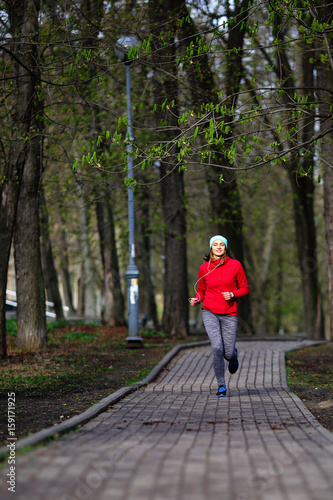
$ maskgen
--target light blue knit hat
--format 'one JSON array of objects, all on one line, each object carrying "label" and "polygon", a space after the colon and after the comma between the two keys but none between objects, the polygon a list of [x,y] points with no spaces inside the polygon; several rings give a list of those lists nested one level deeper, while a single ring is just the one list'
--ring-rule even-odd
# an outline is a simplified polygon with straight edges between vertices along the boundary
[{"label": "light blue knit hat", "polygon": [[212,245],[216,240],[220,240],[224,242],[226,247],[227,248],[228,248],[227,239],[220,235],[217,235],[213,236],[210,240],[210,250],[212,247]]}]

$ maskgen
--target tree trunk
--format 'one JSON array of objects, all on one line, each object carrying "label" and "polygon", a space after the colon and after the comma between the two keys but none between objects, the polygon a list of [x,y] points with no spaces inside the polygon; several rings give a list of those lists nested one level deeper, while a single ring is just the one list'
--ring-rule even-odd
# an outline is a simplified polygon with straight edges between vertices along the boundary
[{"label": "tree trunk", "polygon": [[48,301],[53,302],[57,321],[64,319],[63,308],[59,288],[58,277],[54,262],[50,234],[48,214],[43,190],[41,187],[40,194],[40,211],[41,233],[41,249],[43,272],[46,291]]},{"label": "tree trunk", "polygon": [[28,148],[19,197],[14,238],[14,248],[17,302],[17,347],[26,350],[35,350],[45,347],[47,335],[45,309],[45,294],[40,245],[39,202],[39,195],[42,167],[42,117],[43,109],[42,104],[34,94],[34,107],[31,122],[32,135]]},{"label": "tree trunk", "polygon": [[[12,142],[0,185],[0,233],[1,241],[0,264],[0,333],[1,337],[0,348],[1,357],[5,358],[7,354],[6,341],[6,324],[5,317],[8,265],[16,215],[21,181],[24,167],[27,148],[27,143],[23,140],[28,135],[30,126],[32,99],[34,92],[32,79],[28,70],[23,68],[18,62],[13,64],[14,70],[13,80],[16,86],[16,101],[14,107],[14,114],[12,132]],[[16,9],[14,5],[6,9],[11,22],[10,30],[12,38],[11,51],[20,61],[21,53],[27,53],[26,67],[31,66],[33,58],[30,45],[34,34],[31,31],[27,15],[28,7],[32,2],[26,2],[22,8]],[[17,29],[21,25],[21,34]],[[10,10],[15,10],[10,16]]]},{"label": "tree trunk", "polygon": [[[318,299],[320,295],[318,280],[318,273],[316,233],[314,207],[314,186],[312,169],[314,164],[314,152],[312,147],[305,159],[301,155],[299,160],[294,153],[290,157],[289,163],[291,174],[289,178],[293,192],[294,217],[295,223],[296,240],[301,277],[305,330],[307,337],[319,337],[324,336],[324,327],[321,306],[318,310]],[[285,48],[284,38],[285,32],[280,29],[280,18],[276,15],[274,33],[278,42],[276,60],[276,76],[281,79],[281,85],[284,90],[284,101],[291,114],[293,109],[293,95],[298,93],[295,83],[296,78],[292,70]],[[310,105],[314,101],[313,88],[314,88],[313,67],[310,61],[311,47],[303,47],[302,62],[304,89]],[[310,107],[308,116],[303,125],[302,141],[309,141],[314,136],[314,115]],[[289,147],[295,147],[295,135],[293,131],[295,126],[294,119],[289,119],[288,124],[290,134]],[[298,173],[301,166],[306,175],[300,177]]]},{"label": "tree trunk", "polygon": [[[304,172],[310,172],[310,176],[306,176],[298,178],[290,177],[292,186],[295,196],[293,197],[294,207],[296,235],[299,263],[301,272],[303,301],[305,324],[305,330],[307,337],[321,338],[325,338],[324,320],[320,297],[320,289],[318,279],[317,243],[314,206],[315,186],[313,180],[312,170],[315,162],[314,151],[314,147],[311,147],[305,159],[303,160],[302,165]],[[314,45],[304,44],[302,47],[302,66],[304,89],[305,87],[304,95],[307,97],[309,105],[315,101],[314,94],[314,69],[313,65],[310,61],[309,50],[314,50]],[[313,138],[315,131],[315,122],[314,111],[310,109],[308,115],[304,122],[303,128],[302,141],[305,143]]]},{"label": "tree trunk", "polygon": [[[38,36],[38,23],[39,1],[28,0],[23,4],[17,1],[7,5],[10,22],[11,40],[11,50],[15,57],[14,68],[17,100],[13,107],[14,113],[12,140],[8,161],[5,168],[3,182],[1,189],[0,225],[1,243],[0,272],[0,307],[1,355],[5,356],[6,352],[5,333],[5,295],[9,255],[20,191],[21,182],[25,182],[31,174],[27,173],[23,181],[23,173],[26,166],[33,169],[36,164],[35,156],[40,157],[38,132],[40,123],[36,123],[36,113],[40,112],[40,107],[35,90],[35,85],[39,83],[36,62],[38,58],[35,41]],[[31,325],[31,319],[37,317],[38,331],[34,337],[35,341],[27,343],[28,349],[45,345],[46,334],[45,315],[43,319],[44,301],[39,305],[40,290],[43,289],[41,268],[36,261],[36,268],[37,278],[26,293],[31,299],[27,313],[27,323]],[[21,294],[18,294],[20,313],[24,308]],[[29,220],[27,224],[33,226],[39,237],[38,228],[34,222]],[[22,336],[22,321],[18,325],[18,331]],[[26,196],[28,187],[26,184],[25,191]],[[25,275],[20,277],[25,280]],[[31,190],[30,194],[35,195]],[[38,158],[38,168],[40,167]]]},{"label": "tree trunk", "polygon": [[[103,268],[103,299],[102,322],[109,326],[119,326],[126,325],[124,299],[121,284],[116,244],[113,211],[110,188],[109,183],[104,180],[103,176],[96,173],[95,192],[96,201],[95,203],[97,220],[100,239],[100,245]],[[82,7],[85,13],[85,22],[82,29],[82,34],[87,36],[86,43],[88,47],[96,47],[98,44],[98,34],[103,18],[103,0],[83,0]],[[99,105],[94,104],[94,98],[95,90],[90,83],[87,86],[87,95],[91,94],[91,98],[88,105],[84,106],[85,113],[91,117],[90,124],[91,152],[102,148],[96,145],[98,136],[101,132],[100,119],[101,109]],[[90,63],[89,69],[90,79],[94,78],[97,72],[95,64]],[[89,276],[88,269],[85,276]]]},{"label": "tree trunk", "polygon": [[284,334],[284,331],[282,329],[282,310],[281,306],[283,299],[283,293],[282,295],[283,289],[283,263],[282,252],[278,252],[278,269],[276,283],[276,290],[275,294],[276,298],[276,305],[275,309],[276,313],[275,324],[275,331],[280,334]]},{"label": "tree trunk", "polygon": [[76,312],[73,305],[72,291],[70,281],[69,261],[68,254],[68,247],[66,233],[64,229],[61,228],[65,226],[62,220],[60,213],[58,212],[60,230],[59,233],[59,243],[60,273],[65,304],[69,309],[70,314],[75,314]]},{"label": "tree trunk", "polygon": [[79,207],[79,213],[81,232],[81,242],[80,240],[82,255],[84,272],[82,276],[84,289],[84,315],[95,317],[97,316],[97,291],[94,265],[92,256],[91,245],[89,238],[89,215],[87,206]]},{"label": "tree trunk", "polygon": [[83,317],[85,313],[85,268],[84,261],[82,261],[81,264],[81,271],[80,276],[78,280],[78,303],[77,310],[79,317]]},{"label": "tree trunk", "polygon": [[41,259],[40,244],[39,211],[38,197],[41,167],[41,152],[40,137],[32,138],[31,140],[24,170],[18,206],[14,239],[17,304],[17,347],[26,350],[39,349],[46,346],[46,326],[44,282]]},{"label": "tree trunk", "polygon": [[143,270],[144,288],[145,294],[140,293],[140,297],[144,297],[144,310],[149,319],[153,320],[154,327],[157,331],[159,328],[159,324],[157,314],[157,310],[155,298],[155,292],[152,269],[151,242],[151,238],[152,234],[150,220],[150,198],[148,189],[143,189],[138,193],[137,200],[137,210],[139,214],[138,218],[139,222],[138,223],[141,242],[140,246],[139,246]]},{"label": "tree trunk", "polygon": [[[325,226],[326,244],[328,268],[328,291],[329,313],[330,329],[329,327],[330,336],[330,340],[333,341],[333,177],[332,156],[332,146],[328,143],[333,140],[333,134],[331,133],[326,135],[324,143],[322,147],[321,158],[323,164],[324,176],[324,210]],[[318,80],[321,79],[318,70]],[[331,89],[331,96],[333,91],[333,84]]]},{"label": "tree trunk", "polygon": [[276,212],[276,208],[270,206],[267,213],[267,229],[265,234],[262,239],[263,243],[262,248],[262,252],[260,256],[260,265],[257,261],[255,252],[251,250],[251,245],[248,254],[249,267],[257,271],[254,280],[254,289],[252,297],[252,317],[255,330],[259,331],[258,324],[261,316],[267,316],[266,306],[263,302],[265,289],[269,277],[272,258],[272,254],[274,245],[274,233],[277,221]]},{"label": "tree trunk", "polygon": [[306,336],[310,338],[320,338],[324,336],[323,321],[317,321],[322,317],[320,308],[318,317],[318,298],[320,294],[318,283],[318,267],[316,251],[316,231],[314,219],[314,207],[313,203],[314,193],[314,184],[312,178],[289,176],[293,190],[294,218],[295,222],[296,240],[298,252],[298,258],[301,274],[301,279],[303,302],[305,329]]},{"label": "tree trunk", "polygon": [[0,264],[0,333],[1,337],[0,348],[0,354],[2,358],[6,358],[7,354],[6,335],[6,319],[5,315],[6,307],[6,295],[8,266],[13,232],[19,194],[19,189],[20,179],[16,180],[16,172],[21,175],[24,163],[24,155],[23,146],[15,141],[12,149],[10,158],[4,176],[5,180],[0,190],[1,201],[0,212],[0,237],[1,241]]},{"label": "tree trunk", "polygon": [[[225,236],[236,258],[241,261],[246,271],[246,265],[244,261],[243,222],[241,202],[239,194],[236,175],[230,164],[222,152],[214,155],[214,163],[218,164],[218,167],[206,167],[206,178],[210,196],[212,219],[212,223],[216,228],[216,232]],[[230,30],[226,45],[226,60],[225,83],[227,99],[224,103],[228,109],[224,119],[225,123],[231,122],[234,118],[228,115],[233,107],[236,107],[241,79],[243,75],[242,68],[242,50],[248,14],[249,1],[244,1],[236,4],[234,11],[228,11],[229,20],[237,19],[237,24]],[[194,109],[200,114],[202,104],[212,103],[215,105],[220,104],[217,88],[207,55],[201,52],[199,67],[193,62],[187,62],[186,67]],[[188,20],[182,26],[179,38],[184,52],[191,42],[193,45],[194,54],[198,44],[198,32],[190,16],[184,0],[181,5],[182,16]],[[247,335],[254,335],[250,298],[247,296],[242,298],[239,305],[239,333]],[[232,136],[232,131],[228,134],[223,134],[226,145]],[[219,181],[223,174],[223,182]]]},{"label": "tree trunk", "polygon": [[[328,296],[330,325],[329,329],[330,335],[330,340],[333,341],[333,168],[332,159],[333,125],[332,113],[333,105],[333,72],[329,62],[324,63],[325,57],[321,58],[320,56],[325,54],[327,50],[322,39],[317,39],[317,82],[318,106],[321,132],[325,137],[322,143],[321,156],[321,163],[323,172],[324,188],[324,212],[325,226],[326,244],[328,268]],[[323,19],[331,19],[333,10],[331,6],[327,6],[322,12]],[[329,50],[333,53],[333,45],[331,40]]]},{"label": "tree trunk", "polygon": [[6,180],[1,190],[0,223],[1,253],[0,251],[0,336],[0,354],[1,358],[6,358],[7,354],[6,331],[6,318],[5,314],[6,310],[6,297],[7,279],[9,258],[16,211],[17,202],[19,194],[19,184],[13,180],[14,174],[13,167],[7,170]]},{"label": "tree trunk", "polygon": [[124,299],[121,287],[121,283],[116,245],[115,233],[112,203],[110,199],[112,193],[108,192],[108,195],[103,198],[97,196],[96,201],[96,209],[98,226],[100,241],[101,256],[103,267],[104,295],[102,318],[102,323],[111,326],[119,326],[126,325]]},{"label": "tree trunk", "polygon": [[[188,335],[188,301],[187,272],[186,237],[186,213],[184,195],[183,173],[178,171],[177,160],[179,149],[176,142],[174,142],[178,129],[178,94],[175,37],[177,32],[177,20],[179,12],[179,2],[175,0],[149,0],[149,13],[151,26],[152,42],[154,47],[153,58],[155,67],[154,86],[154,97],[159,121],[158,126],[168,123],[168,131],[160,134],[160,140],[169,142],[169,154],[161,163],[160,171],[161,177],[162,201],[165,226],[165,251],[164,306],[162,322],[162,330],[173,335]],[[169,106],[162,106],[166,99]],[[160,36],[163,28],[164,35]]]},{"label": "tree trunk", "polygon": [[[162,198],[165,226],[165,265],[164,288],[164,308],[162,320],[162,330],[173,335],[188,335],[188,301],[187,274],[186,235],[186,229],[183,184],[183,176],[176,171],[171,174],[167,175],[162,183]],[[161,169],[161,174],[165,176],[170,167],[163,161]]]}]

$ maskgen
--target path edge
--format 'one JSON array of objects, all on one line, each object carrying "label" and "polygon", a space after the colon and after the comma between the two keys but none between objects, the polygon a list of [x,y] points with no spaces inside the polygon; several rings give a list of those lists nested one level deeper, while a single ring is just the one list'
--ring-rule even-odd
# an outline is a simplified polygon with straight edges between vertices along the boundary
[{"label": "path edge", "polygon": [[280,356],[280,376],[281,386],[282,390],[286,391],[304,416],[313,427],[325,437],[329,441],[333,441],[333,433],[322,425],[317,419],[312,412],[308,409],[299,396],[292,391],[289,387],[287,383],[286,361],[285,354],[288,352],[296,351],[305,348],[329,343],[329,341],[322,339],[303,339],[303,345],[301,344],[294,346],[286,351],[283,351],[284,356]]},{"label": "path edge", "polygon": [[[55,438],[65,433],[73,430],[94,418],[111,406],[115,404],[125,397],[148,384],[158,377],[158,376],[169,363],[180,351],[185,349],[210,345],[210,340],[196,342],[174,346],[150,372],[143,380],[127,387],[124,387],[113,393],[83,412],[65,421],[37,432],[24,438],[8,443],[12,446],[15,442],[15,451],[19,451],[25,448],[29,448],[50,439]],[[0,448],[0,462],[7,458],[10,450],[7,445]]]},{"label": "path edge", "polygon": [[[93,419],[109,407],[115,404],[125,397],[139,389],[147,385],[158,377],[158,376],[174,357],[182,350],[190,348],[201,347],[210,345],[210,341],[206,340],[185,344],[181,344],[173,347],[151,371],[143,380],[128,387],[124,387],[113,393],[83,412],[65,421],[37,432],[24,438],[8,443],[12,446],[15,442],[15,451],[19,451],[36,445],[41,444],[45,441],[56,438],[65,433],[73,430]],[[293,395],[293,398],[298,406],[302,406],[308,412],[312,415],[299,398],[287,387],[286,378],[285,366],[280,364],[280,369],[281,383],[284,389]],[[4,461],[9,455],[9,444],[0,448],[0,462]],[[309,346],[318,344],[327,343],[327,341],[321,340],[309,340]],[[301,344],[290,349],[290,351],[299,349],[306,346]],[[322,432],[332,434],[318,422],[319,426],[322,427]],[[272,340],[270,339],[256,338],[250,340]],[[248,339],[240,338],[236,342],[246,341]],[[298,341],[308,340],[299,338]],[[283,369],[284,367],[285,377],[283,377]],[[283,351],[284,355],[288,351]]]}]

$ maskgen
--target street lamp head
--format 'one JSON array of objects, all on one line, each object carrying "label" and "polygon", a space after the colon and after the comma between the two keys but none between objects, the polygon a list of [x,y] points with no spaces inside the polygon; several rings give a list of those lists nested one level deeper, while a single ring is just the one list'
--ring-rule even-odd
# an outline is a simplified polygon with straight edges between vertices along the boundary
[{"label": "street lamp head", "polygon": [[115,52],[117,56],[120,60],[124,62],[128,61],[128,54],[131,48],[139,45],[139,43],[134,36],[123,36],[117,40],[115,47]]}]

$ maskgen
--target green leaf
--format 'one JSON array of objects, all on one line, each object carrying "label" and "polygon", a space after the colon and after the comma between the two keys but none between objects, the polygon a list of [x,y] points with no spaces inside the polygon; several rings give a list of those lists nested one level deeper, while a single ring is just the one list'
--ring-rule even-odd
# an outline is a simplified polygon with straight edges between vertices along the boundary
[{"label": "green leaf", "polygon": [[76,171],[77,170],[78,160],[77,158],[76,158],[72,167],[72,171]]}]

